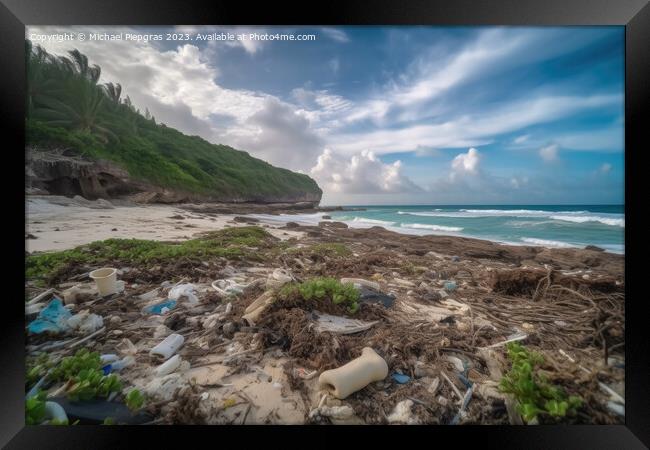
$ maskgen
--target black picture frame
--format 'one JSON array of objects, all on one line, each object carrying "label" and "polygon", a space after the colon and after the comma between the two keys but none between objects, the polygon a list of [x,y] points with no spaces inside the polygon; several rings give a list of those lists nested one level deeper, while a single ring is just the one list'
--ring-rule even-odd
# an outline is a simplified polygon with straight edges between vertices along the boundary
[{"label": "black picture frame", "polygon": [[[470,0],[426,1],[422,0],[358,0],[294,3],[261,2],[253,7],[249,3],[219,0],[206,1],[150,0],[0,0],[0,107],[5,164],[2,180],[6,195],[4,256],[6,264],[3,294],[0,357],[0,443],[8,448],[117,448],[134,445],[134,438],[142,438],[148,447],[174,447],[175,442],[199,446],[197,434],[209,433],[215,445],[226,445],[224,432],[238,432],[240,440],[248,435],[250,428],[206,427],[177,427],[173,429],[157,427],[25,427],[24,422],[24,315],[20,300],[24,286],[24,249],[20,240],[10,238],[24,231],[24,184],[20,185],[20,148],[24,149],[24,25],[159,25],[163,24],[320,25],[512,25],[531,26],[592,25],[619,25],[626,27],[625,137],[626,293],[626,425],[615,426],[429,427],[256,427],[255,432],[279,444],[311,445],[315,441],[304,433],[326,430],[332,444],[353,432],[381,439],[391,437],[403,445],[417,445],[403,433],[416,433],[433,447],[456,445],[469,437],[483,447],[491,445],[500,448],[578,448],[595,449],[646,448],[650,445],[648,319],[642,308],[648,293],[642,271],[647,271],[642,253],[641,218],[647,205],[636,201],[643,191],[641,153],[649,148],[647,114],[650,101],[650,6],[647,0],[494,0],[490,1]],[[248,441],[239,440],[239,444],[249,448]]]}]

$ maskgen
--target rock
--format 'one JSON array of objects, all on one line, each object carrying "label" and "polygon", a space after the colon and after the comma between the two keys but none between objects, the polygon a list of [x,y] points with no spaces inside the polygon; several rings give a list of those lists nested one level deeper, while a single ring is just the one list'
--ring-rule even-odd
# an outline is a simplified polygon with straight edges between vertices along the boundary
[{"label": "rock", "polygon": [[298,223],[294,222],[287,222],[285,226],[285,227],[290,229],[294,228],[298,228],[301,226]]},{"label": "rock", "polygon": [[324,215],[323,214],[322,219],[331,220],[332,218],[332,217],[328,215]]},{"label": "rock", "polygon": [[224,336],[230,339],[234,336],[234,334],[237,330],[237,329],[236,325],[232,322],[228,322],[223,325],[222,329]]},{"label": "rock", "polygon": [[342,222],[324,222],[320,221],[318,225],[320,227],[336,228],[341,229],[347,229],[348,225]]},{"label": "rock", "polygon": [[600,252],[604,252],[605,250],[605,249],[592,245],[587,245],[585,248],[585,250],[588,250]]},{"label": "rock", "polygon": [[241,223],[258,223],[259,221],[260,220],[252,217],[240,216],[235,216],[233,219],[234,222]]}]

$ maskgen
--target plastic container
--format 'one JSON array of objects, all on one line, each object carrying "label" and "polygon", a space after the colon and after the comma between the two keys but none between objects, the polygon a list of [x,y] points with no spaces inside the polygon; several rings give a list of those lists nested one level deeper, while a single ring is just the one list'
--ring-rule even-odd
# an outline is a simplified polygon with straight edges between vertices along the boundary
[{"label": "plastic container", "polygon": [[184,336],[174,333],[171,334],[160,343],[153,348],[149,353],[153,356],[161,356],[165,360],[169,359],[184,343]]},{"label": "plastic container", "polygon": [[156,376],[161,377],[172,373],[180,366],[181,360],[180,355],[175,355],[169,359],[155,369]]},{"label": "plastic container", "polygon": [[339,368],[323,372],[319,378],[319,387],[331,390],[333,395],[339,399],[343,399],[373,382],[383,380],[388,374],[388,367],[386,361],[380,356],[370,347],[365,347],[362,351],[362,355]]},{"label": "plastic container", "polygon": [[117,292],[117,270],[114,268],[100,268],[89,273],[90,278],[94,280],[96,284],[98,292],[102,296],[107,296]]}]

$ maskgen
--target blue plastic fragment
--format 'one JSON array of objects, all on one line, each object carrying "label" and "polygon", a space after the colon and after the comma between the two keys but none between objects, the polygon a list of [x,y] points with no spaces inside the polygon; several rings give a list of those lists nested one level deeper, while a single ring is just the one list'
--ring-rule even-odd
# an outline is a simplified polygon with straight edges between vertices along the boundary
[{"label": "blue plastic fragment", "polygon": [[468,388],[469,388],[472,386],[472,382],[467,379],[464,375],[460,374],[458,374],[458,377],[463,384]]},{"label": "blue plastic fragment", "polygon": [[112,369],[112,365],[110,364],[109,364],[102,367],[103,373],[105,375],[107,375],[111,373]]},{"label": "blue plastic fragment", "polygon": [[392,376],[392,377],[396,382],[400,384],[404,384],[410,381],[410,377],[406,375],[402,374],[394,373]]},{"label": "blue plastic fragment", "polygon": [[62,301],[58,298],[54,297],[43,310],[40,311],[36,319],[28,325],[28,330],[30,333],[37,334],[47,331],[58,333],[65,331],[69,328],[66,321],[73,315],[70,311],[64,307]]},{"label": "blue plastic fragment", "polygon": [[158,315],[162,314],[163,307],[169,310],[173,309],[176,305],[177,301],[172,299],[169,299],[164,301],[150,306],[145,308],[145,312],[153,314],[158,314]]},{"label": "blue plastic fragment", "polygon": [[446,283],[445,281],[444,287],[446,291],[453,291],[455,290],[457,286],[455,282],[453,281],[447,281]]}]

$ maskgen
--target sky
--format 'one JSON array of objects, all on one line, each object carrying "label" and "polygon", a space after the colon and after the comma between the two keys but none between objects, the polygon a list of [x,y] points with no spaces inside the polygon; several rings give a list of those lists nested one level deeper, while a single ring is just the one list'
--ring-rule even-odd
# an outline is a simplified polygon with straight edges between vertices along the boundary
[{"label": "sky", "polygon": [[[624,27],[220,27],[197,26],[159,27],[28,27],[26,36],[56,55],[77,48],[102,68],[101,82],[118,82],[139,110],[148,109],[158,121],[214,143],[226,144],[276,165],[311,175],[325,192],[321,204],[363,205],[392,204],[624,204]],[[192,40],[130,41],[37,41],[37,36],[67,31],[87,33],[187,34]],[[251,33],[314,34],[313,41],[276,41],[249,39]],[[246,36],[246,40],[196,40],[197,34],[224,33]]]}]

